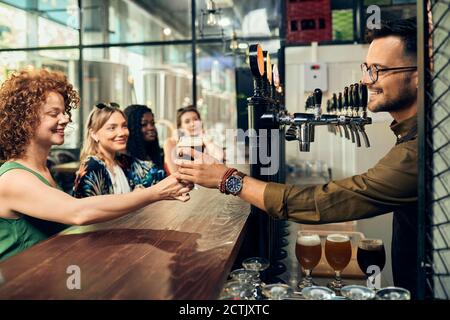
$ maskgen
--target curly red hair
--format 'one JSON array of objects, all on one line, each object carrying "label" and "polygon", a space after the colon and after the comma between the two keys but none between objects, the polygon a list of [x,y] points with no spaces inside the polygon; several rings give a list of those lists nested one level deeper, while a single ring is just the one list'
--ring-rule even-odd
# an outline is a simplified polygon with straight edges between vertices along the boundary
[{"label": "curly red hair", "polygon": [[49,92],[55,92],[61,94],[64,99],[65,111],[71,117],[70,111],[79,105],[79,96],[63,73],[51,71],[44,69],[26,69],[14,73],[0,86],[0,159],[8,160],[14,158],[19,158],[23,156],[26,148],[40,123],[40,117],[41,107],[46,101]]}]

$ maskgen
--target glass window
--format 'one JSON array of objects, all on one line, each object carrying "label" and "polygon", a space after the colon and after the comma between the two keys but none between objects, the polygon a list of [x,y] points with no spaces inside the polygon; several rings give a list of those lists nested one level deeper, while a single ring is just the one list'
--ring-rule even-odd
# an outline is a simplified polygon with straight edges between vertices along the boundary
[{"label": "glass window", "polygon": [[92,0],[88,1],[83,1],[83,44],[127,43],[134,42],[167,41],[185,39],[191,39],[191,11],[190,0],[171,1],[159,0],[145,0],[141,1],[119,0],[112,0],[108,1],[100,0]]},{"label": "glass window", "polygon": [[152,108],[159,125],[158,131],[161,144],[170,133],[170,124],[175,127],[176,110],[187,103],[192,103],[192,79],[191,46],[187,45],[139,46],[83,49],[84,63],[83,117],[85,122],[90,111],[97,102],[117,102],[124,108],[132,103],[145,104]]},{"label": "glass window", "polygon": [[335,41],[344,41],[348,40],[352,41],[354,39],[353,12],[351,8],[346,10],[332,10],[332,17],[333,39]]},{"label": "glass window", "polygon": [[[217,144],[222,143],[221,139],[225,136],[225,129],[237,127],[236,84],[236,63],[240,57],[234,53],[227,47],[221,44],[203,44],[197,47],[197,106],[202,116],[203,123],[205,130],[211,130],[211,132],[215,132],[214,136],[218,139]],[[245,58],[245,53],[241,58]]]},{"label": "glass window", "polygon": [[[0,52],[0,84],[7,78],[9,74],[17,70],[30,66],[38,68],[47,68],[51,70],[60,71],[67,75],[69,80],[78,91],[78,75],[79,57],[78,50],[43,50],[39,51],[26,51]],[[75,148],[79,146],[79,131],[80,127],[79,114],[79,108],[72,111],[72,122],[66,132],[65,142],[63,146],[57,146],[60,148]]]},{"label": "glass window", "polygon": [[0,5],[0,47],[5,48],[22,48],[26,47],[78,45],[79,41],[79,35],[78,31],[79,25],[77,0],[72,0],[60,1],[3,1]]},{"label": "glass window", "polygon": [[222,35],[229,38],[234,32],[239,37],[263,37],[278,36],[281,28],[280,1],[271,1],[267,0],[255,1],[207,0],[196,0],[197,37],[201,38],[222,37]]}]

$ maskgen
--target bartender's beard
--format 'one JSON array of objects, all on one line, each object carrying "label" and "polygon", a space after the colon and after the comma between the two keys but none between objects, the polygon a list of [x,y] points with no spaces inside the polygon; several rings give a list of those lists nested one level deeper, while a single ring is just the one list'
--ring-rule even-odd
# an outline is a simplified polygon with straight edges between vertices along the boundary
[{"label": "bartender's beard", "polygon": [[375,101],[371,102],[369,100],[368,109],[372,112],[393,112],[398,111],[405,110],[412,106],[416,102],[417,98],[417,88],[409,86],[404,86],[403,88],[399,88],[395,97],[384,97]]}]

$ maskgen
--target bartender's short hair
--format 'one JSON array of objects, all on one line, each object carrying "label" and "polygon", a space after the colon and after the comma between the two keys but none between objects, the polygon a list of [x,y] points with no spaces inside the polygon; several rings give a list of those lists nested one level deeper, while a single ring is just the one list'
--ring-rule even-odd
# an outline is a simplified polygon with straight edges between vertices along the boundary
[{"label": "bartender's short hair", "polygon": [[366,40],[370,43],[374,40],[380,38],[391,36],[397,36],[401,38],[404,43],[405,55],[411,56],[416,58],[417,54],[417,28],[416,17],[411,17],[411,18],[396,20],[389,21],[385,21],[381,23],[381,28],[375,29],[366,29]]}]

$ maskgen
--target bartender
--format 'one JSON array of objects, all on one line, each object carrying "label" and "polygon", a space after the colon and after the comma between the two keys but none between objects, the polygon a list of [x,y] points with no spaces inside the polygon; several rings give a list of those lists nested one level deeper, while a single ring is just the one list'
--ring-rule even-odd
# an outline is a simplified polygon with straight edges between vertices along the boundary
[{"label": "bartender", "polygon": [[193,162],[179,161],[180,167],[177,177],[211,188],[219,188],[221,192],[235,195],[268,213],[272,218],[287,219],[302,223],[317,224],[348,221],[372,217],[394,211],[392,247],[392,260],[394,283],[411,291],[413,298],[417,292],[417,238],[418,230],[417,207],[418,196],[417,183],[417,97],[418,81],[416,45],[416,18],[387,22],[379,29],[371,30],[368,35],[370,44],[365,62],[361,65],[362,73],[362,82],[368,86],[369,94],[368,109],[373,112],[389,112],[394,120],[390,127],[397,139],[395,146],[372,168],[362,174],[316,186],[301,187],[260,181],[219,163],[212,163],[211,157],[190,149],[184,149],[180,152],[189,153],[198,161]]}]

